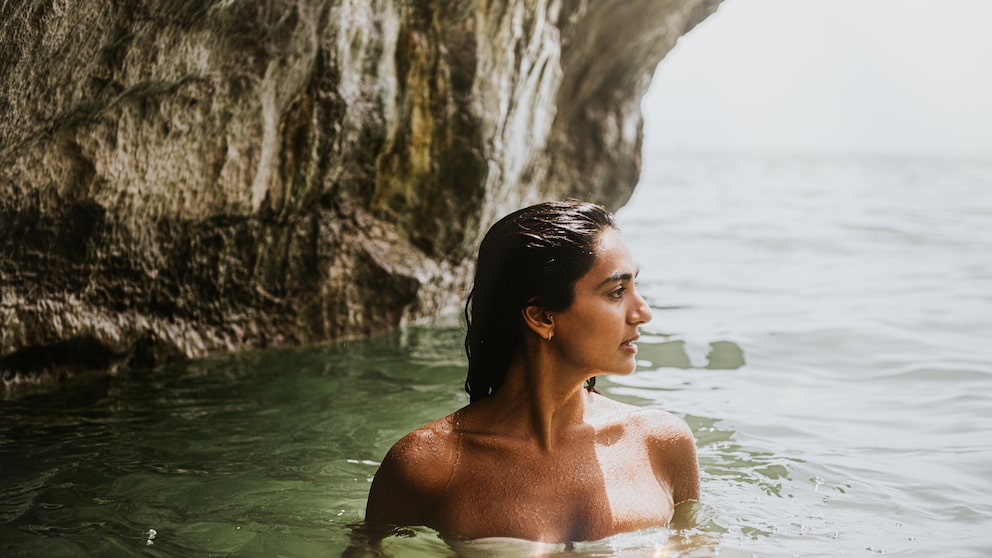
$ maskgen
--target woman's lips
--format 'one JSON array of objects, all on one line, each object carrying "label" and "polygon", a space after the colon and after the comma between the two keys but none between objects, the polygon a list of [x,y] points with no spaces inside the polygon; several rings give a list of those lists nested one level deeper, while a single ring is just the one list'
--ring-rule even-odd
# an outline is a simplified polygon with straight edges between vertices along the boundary
[{"label": "woman's lips", "polygon": [[625,350],[633,354],[637,354],[637,345],[634,343],[639,339],[639,335],[632,338],[621,343],[620,347]]}]

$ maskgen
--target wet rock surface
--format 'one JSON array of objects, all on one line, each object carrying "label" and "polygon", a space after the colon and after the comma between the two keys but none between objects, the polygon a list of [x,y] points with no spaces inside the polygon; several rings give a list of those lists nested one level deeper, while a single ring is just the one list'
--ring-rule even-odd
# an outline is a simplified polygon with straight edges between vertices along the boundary
[{"label": "wet rock surface", "polygon": [[640,99],[656,66],[680,36],[716,9],[719,0],[477,1],[426,2],[299,0],[256,2],[170,0],[80,4],[57,0],[0,3],[0,367],[5,382],[40,381],[84,371],[144,365],[242,347],[314,342],[370,333],[461,307],[469,279],[472,255],[480,235],[496,217],[520,206],[546,198],[579,197],[617,208],[627,200],[639,176],[641,136]]}]

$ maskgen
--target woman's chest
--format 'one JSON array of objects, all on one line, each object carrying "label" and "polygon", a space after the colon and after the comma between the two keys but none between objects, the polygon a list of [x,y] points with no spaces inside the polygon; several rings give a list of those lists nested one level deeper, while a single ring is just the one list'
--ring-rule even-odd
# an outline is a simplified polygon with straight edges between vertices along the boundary
[{"label": "woman's chest", "polygon": [[593,447],[563,455],[531,455],[515,452],[478,451],[464,457],[459,464],[437,509],[434,523],[442,533],[468,538],[500,536],[555,542],[598,539],[618,533],[667,524],[671,516],[673,505],[669,488],[658,481],[649,458],[636,448],[608,447]]}]

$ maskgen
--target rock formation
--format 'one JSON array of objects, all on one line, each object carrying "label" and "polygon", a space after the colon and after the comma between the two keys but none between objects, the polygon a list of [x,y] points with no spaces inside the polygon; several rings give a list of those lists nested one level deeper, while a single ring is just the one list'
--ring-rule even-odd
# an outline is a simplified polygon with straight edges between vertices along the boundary
[{"label": "rock formation", "polygon": [[638,178],[642,123],[639,104],[655,67],[677,38],[716,9],[719,0],[148,0],[82,3],[70,0],[0,1],[0,365],[6,381],[120,366],[139,366],[248,346],[315,342],[377,331],[461,306],[478,237],[497,216],[545,197],[580,197],[617,208],[627,200]]}]

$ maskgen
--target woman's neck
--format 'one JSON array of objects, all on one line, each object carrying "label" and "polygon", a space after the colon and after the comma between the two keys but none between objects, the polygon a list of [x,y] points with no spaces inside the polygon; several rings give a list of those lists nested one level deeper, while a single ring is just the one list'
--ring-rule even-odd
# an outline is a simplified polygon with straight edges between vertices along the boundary
[{"label": "woman's neck", "polygon": [[556,446],[577,433],[576,428],[585,424],[586,403],[591,396],[584,387],[585,378],[575,376],[571,378],[557,370],[544,359],[514,359],[501,386],[495,393],[484,401],[489,400],[487,406],[498,419],[493,425],[511,435],[531,437],[542,451],[553,451]]}]

